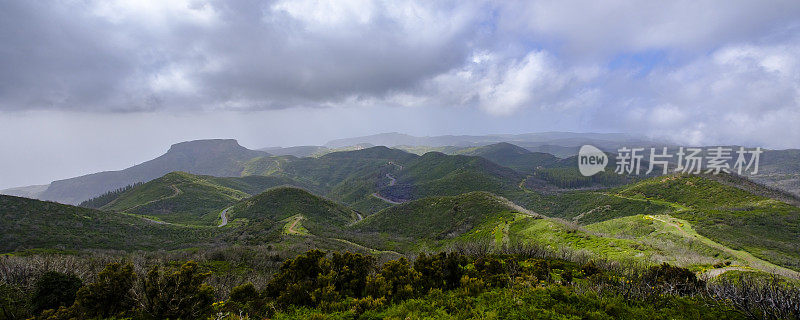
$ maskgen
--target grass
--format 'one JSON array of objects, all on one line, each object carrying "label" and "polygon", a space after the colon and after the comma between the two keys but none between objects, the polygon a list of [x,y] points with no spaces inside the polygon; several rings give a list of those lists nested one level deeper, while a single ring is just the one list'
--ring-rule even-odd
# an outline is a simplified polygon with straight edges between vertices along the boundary
[{"label": "grass", "polygon": [[700,176],[675,175],[650,179],[617,190],[616,195],[622,198],[669,204],[673,209],[672,216],[690,222],[699,234],[734,250],[746,251],[763,260],[795,270],[800,270],[800,248],[796,244],[800,236],[800,209],[786,203],[761,196]]},{"label": "grass", "polygon": [[392,207],[381,211],[355,224],[350,228],[368,232],[385,232],[404,237],[419,239],[433,239],[440,240],[454,237],[467,232],[489,220],[500,217],[509,218],[513,217],[508,206],[499,198],[489,193],[483,192],[473,192],[457,196],[445,197],[431,197]]},{"label": "grass", "polygon": [[122,192],[116,199],[105,205],[100,209],[154,217],[167,222],[179,224],[212,226],[219,223],[219,211],[239,201],[272,187],[288,184],[299,184],[287,178],[257,176],[237,178],[225,178],[206,176],[200,176],[182,172],[174,172],[144,184]]},{"label": "grass", "polygon": [[49,248],[63,250],[98,249],[137,250],[177,249],[195,246],[207,243],[216,236],[216,230],[209,228],[189,228],[164,224],[156,224],[137,217],[54,203],[8,196],[0,196],[0,231],[0,252],[11,252],[39,248]]}]

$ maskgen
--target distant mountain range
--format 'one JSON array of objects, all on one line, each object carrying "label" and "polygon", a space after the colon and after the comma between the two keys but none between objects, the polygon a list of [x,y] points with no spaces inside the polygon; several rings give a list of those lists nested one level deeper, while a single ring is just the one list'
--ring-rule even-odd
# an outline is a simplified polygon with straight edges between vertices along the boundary
[{"label": "distant mountain range", "polygon": [[[52,182],[48,185],[30,186],[1,190],[3,194],[54,201],[67,204],[77,204],[105,193],[137,183],[147,182],[175,171],[219,177],[238,177],[252,175],[264,175],[277,170],[294,179],[310,173],[324,175],[325,166],[312,160],[299,160],[307,157],[320,158],[327,154],[340,154],[325,160],[340,163],[336,158],[348,154],[340,152],[365,149],[375,146],[387,146],[418,155],[434,151],[450,155],[464,155],[481,157],[524,175],[534,175],[534,179],[527,179],[526,183],[536,184],[537,179],[546,180],[559,187],[570,187],[593,185],[610,185],[627,182],[611,176],[596,176],[591,179],[581,178],[573,167],[576,152],[583,144],[591,144],[613,154],[619,147],[650,146],[669,146],[669,144],[615,133],[588,133],[546,132],[512,135],[487,135],[483,136],[455,135],[419,137],[398,133],[387,133],[361,137],[333,140],[322,146],[275,147],[252,150],[242,147],[233,139],[199,140],[174,144],[163,156],[123,170],[101,172]],[[762,171],[751,179],[800,195],[800,150],[768,150],[762,156]],[[405,153],[378,158],[382,161],[395,161],[399,158],[413,156]],[[401,184],[386,192],[405,194],[410,190],[398,191],[405,185]],[[363,161],[346,164],[354,166],[375,166]],[[326,182],[344,183],[343,180],[322,180]],[[323,193],[332,192],[344,192],[325,189]]]},{"label": "distant mountain range", "polygon": [[618,133],[582,133],[560,132],[545,132],[541,133],[515,134],[481,135],[449,135],[420,137],[397,133],[385,133],[360,137],[333,140],[326,143],[324,147],[334,149],[363,144],[390,146],[407,146],[416,147],[420,146],[437,147],[453,146],[458,147],[471,147],[487,145],[502,142],[512,143],[532,151],[546,152],[563,157],[576,154],[579,147],[585,144],[590,144],[602,149],[614,150],[620,146],[637,146],[668,145],[664,142],[638,138],[630,135]]}]

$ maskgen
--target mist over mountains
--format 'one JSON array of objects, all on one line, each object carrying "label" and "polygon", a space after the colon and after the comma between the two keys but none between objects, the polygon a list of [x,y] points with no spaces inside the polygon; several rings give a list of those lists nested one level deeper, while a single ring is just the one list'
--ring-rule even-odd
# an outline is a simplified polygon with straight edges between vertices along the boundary
[{"label": "mist over mountains", "polygon": [[[316,157],[336,151],[355,150],[376,146],[387,146],[413,153],[422,154],[432,151],[454,154],[481,156],[514,169],[525,168],[531,170],[537,166],[574,156],[581,145],[591,144],[613,154],[619,147],[630,147],[673,146],[668,143],[644,139],[621,133],[591,133],[545,132],[524,134],[470,135],[453,135],[420,137],[399,133],[385,133],[367,136],[332,140],[321,146],[268,147],[257,150],[251,150],[241,146],[234,139],[219,139],[188,141],[175,144],[164,154],[154,159],[122,170],[100,172],[72,178],[54,181],[50,184],[12,188],[0,191],[1,193],[71,204],[76,204],[108,192],[137,183],[150,181],[170,172],[181,171],[194,174],[224,177],[236,177],[252,174],[246,171],[247,163],[270,156]],[[759,176],[753,178],[790,192],[800,192],[800,170],[797,166],[800,151],[795,150],[767,151],[762,161],[764,168]],[[507,157],[506,153],[531,153],[521,156]],[[478,150],[473,148],[497,144],[494,148]]]}]

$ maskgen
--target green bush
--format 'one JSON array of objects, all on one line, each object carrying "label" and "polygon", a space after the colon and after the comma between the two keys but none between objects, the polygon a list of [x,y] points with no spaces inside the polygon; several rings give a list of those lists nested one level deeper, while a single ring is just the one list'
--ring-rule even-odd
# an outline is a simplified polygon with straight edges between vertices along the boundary
[{"label": "green bush", "polygon": [[414,263],[414,270],[420,273],[421,279],[422,290],[426,292],[436,288],[449,290],[458,287],[464,272],[464,268],[468,262],[466,257],[459,253],[448,253],[442,252],[435,255],[420,254]]},{"label": "green bush", "polygon": [[687,269],[670,265],[664,262],[662,265],[650,267],[643,276],[643,281],[650,286],[657,286],[671,294],[687,295],[694,294],[704,287],[703,281],[699,280],[693,272]]},{"label": "green bush", "polygon": [[228,302],[225,305],[227,312],[238,313],[249,315],[260,315],[260,313],[264,308],[265,304],[260,294],[252,283],[248,283],[234,287],[231,291]]},{"label": "green bush", "polygon": [[26,296],[25,291],[21,288],[4,283],[0,283],[0,319],[25,319],[28,315],[28,300]]},{"label": "green bush", "polygon": [[154,319],[196,319],[204,317],[210,313],[214,297],[214,289],[204,282],[211,274],[200,272],[196,262],[190,261],[181,266],[179,270],[162,272],[158,266],[153,267],[148,273],[143,285],[144,289],[143,314]]},{"label": "green bush", "polygon": [[345,297],[352,297],[359,298],[364,296],[367,285],[367,277],[374,267],[375,257],[349,252],[331,254],[331,259],[326,258],[326,253],[319,250],[311,250],[292,259],[285,261],[278,272],[269,282],[264,291],[264,296],[275,301],[280,306],[317,306],[324,305],[331,307],[333,303]]},{"label": "green bush", "polygon": [[62,306],[69,307],[74,303],[77,291],[81,288],[82,282],[78,277],[72,274],[66,274],[54,271],[50,271],[44,273],[39,277],[34,285],[33,292],[31,296],[31,304],[34,313],[39,313],[44,310],[51,309],[57,309]]},{"label": "green bush", "polygon": [[419,291],[418,287],[421,279],[421,274],[409,266],[408,260],[404,258],[397,259],[386,262],[379,273],[368,278],[366,286],[369,294],[375,298],[386,297],[387,300],[395,302],[415,296]]},{"label": "green bush", "polygon": [[131,264],[123,265],[119,263],[111,263],[104,268],[98,275],[97,281],[81,288],[76,295],[75,303],[76,311],[88,317],[97,317],[106,318],[119,315],[129,311],[134,307],[133,288],[136,277]]}]

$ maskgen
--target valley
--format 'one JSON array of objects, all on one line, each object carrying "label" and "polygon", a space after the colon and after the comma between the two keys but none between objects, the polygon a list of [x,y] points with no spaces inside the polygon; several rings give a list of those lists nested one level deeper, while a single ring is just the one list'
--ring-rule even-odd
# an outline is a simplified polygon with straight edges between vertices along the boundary
[{"label": "valley", "polygon": [[[565,159],[530,151],[506,142],[482,147],[472,147],[450,154],[433,151],[420,155],[382,146],[330,152],[312,157],[261,154],[240,164],[241,176],[210,176],[178,171],[112,190],[81,203],[81,207],[10,196],[0,196],[3,254],[17,260],[33,256],[76,257],[80,262],[105,251],[116,257],[216,252],[222,255],[267,251],[279,261],[315,249],[371,255],[383,260],[464,249],[502,252],[530,246],[570,259],[646,267],[664,264],[684,268],[703,280],[725,279],[727,274],[775,275],[787,281],[800,281],[800,251],[795,244],[800,237],[800,203],[794,196],[739,177],[719,177],[679,174],[623,179],[607,171],[605,178],[588,180],[577,177]],[[275,264],[263,272],[274,272]]]}]

